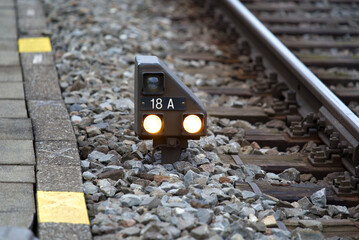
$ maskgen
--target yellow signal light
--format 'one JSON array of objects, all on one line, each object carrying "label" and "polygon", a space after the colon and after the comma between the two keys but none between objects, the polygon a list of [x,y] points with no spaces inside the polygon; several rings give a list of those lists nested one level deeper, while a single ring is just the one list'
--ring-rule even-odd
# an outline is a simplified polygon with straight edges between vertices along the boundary
[{"label": "yellow signal light", "polygon": [[143,126],[145,130],[149,133],[154,134],[158,133],[161,130],[162,126],[162,122],[161,118],[156,115],[147,115],[143,121]]},{"label": "yellow signal light", "polygon": [[202,126],[202,122],[201,118],[196,115],[192,115],[194,114],[186,116],[183,122],[183,126],[185,130],[189,133],[193,134],[199,132],[201,130]]}]

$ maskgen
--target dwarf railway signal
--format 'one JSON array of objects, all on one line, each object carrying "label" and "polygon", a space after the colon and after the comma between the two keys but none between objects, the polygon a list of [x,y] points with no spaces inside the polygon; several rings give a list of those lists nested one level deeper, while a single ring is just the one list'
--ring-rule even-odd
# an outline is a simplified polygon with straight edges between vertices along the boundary
[{"label": "dwarf railway signal", "polygon": [[177,78],[156,56],[137,56],[135,60],[135,130],[140,139],[153,139],[154,150],[161,149],[162,155],[162,164],[167,163],[172,163],[179,160],[182,149],[187,148],[187,144],[188,139],[197,139],[206,134],[207,118],[207,114],[202,104],[196,96],[186,87],[184,83]]}]

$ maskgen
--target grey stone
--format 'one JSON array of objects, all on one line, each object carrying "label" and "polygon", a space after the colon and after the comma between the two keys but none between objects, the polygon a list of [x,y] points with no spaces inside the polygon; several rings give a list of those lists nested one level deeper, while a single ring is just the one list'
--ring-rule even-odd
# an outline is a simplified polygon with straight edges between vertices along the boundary
[{"label": "grey stone", "polygon": [[27,113],[24,100],[0,100],[0,118],[27,118]]},{"label": "grey stone", "polygon": [[20,82],[0,82],[0,99],[24,99],[24,88],[22,83]]},{"label": "grey stone", "polygon": [[96,175],[89,171],[86,171],[82,173],[83,178],[88,181],[90,181],[96,179],[97,177]]},{"label": "grey stone", "polygon": [[125,98],[117,100],[114,101],[115,107],[115,109],[120,111],[133,110],[134,108],[134,103],[128,98]]},{"label": "grey stone", "polygon": [[299,208],[284,208],[282,209],[284,213],[285,213],[287,218],[294,217],[303,217],[303,216],[306,212],[306,210],[303,210]]},{"label": "grey stone", "polygon": [[85,171],[89,169],[90,167],[90,161],[86,160],[82,160],[80,164],[81,166],[82,171]]},{"label": "grey stone", "polygon": [[35,157],[33,148],[33,144],[31,140],[0,140],[0,164],[19,164],[34,165],[35,163]]},{"label": "grey stone", "polygon": [[207,151],[212,151],[217,148],[217,143],[214,136],[209,136],[207,137],[201,138],[199,141],[199,143],[201,147],[202,148]]},{"label": "grey stone", "polygon": [[283,171],[283,172],[279,174],[279,177],[286,180],[290,181],[294,181],[299,182],[300,180],[300,172],[294,168],[290,168]]},{"label": "grey stone", "polygon": [[38,164],[58,165],[69,166],[69,165],[78,166],[80,162],[80,158],[79,156],[76,142],[70,141],[41,141],[39,142],[35,142],[35,146]]},{"label": "grey stone", "polygon": [[[14,51],[0,51],[0,66],[19,66],[19,57],[18,52]],[[0,31],[1,33],[1,29]]]},{"label": "grey stone", "polygon": [[196,213],[195,214],[195,215],[197,218],[199,222],[209,224],[212,222],[212,217],[213,219],[214,214],[213,210],[201,208],[199,209],[198,209]]},{"label": "grey stone", "polygon": [[[143,169],[143,163],[140,161],[133,160],[129,160],[124,163],[124,167],[130,169],[130,168],[134,169],[138,168],[136,169]],[[150,172],[148,172],[151,174],[154,174]],[[158,175],[160,175],[159,173]]]},{"label": "grey stone", "polygon": [[22,82],[22,75],[21,68],[20,66],[2,67],[0,65],[0,82]]},{"label": "grey stone", "polygon": [[170,190],[175,189],[185,189],[185,185],[184,187],[183,183],[179,182],[171,183],[163,181],[160,187],[160,189],[161,189],[167,192]]},{"label": "grey stone", "polygon": [[69,118],[68,113],[65,106],[62,101],[56,100],[28,100],[27,102],[28,106],[29,114],[32,119],[62,119],[66,120]]},{"label": "grey stone", "polygon": [[316,215],[320,216],[324,216],[327,212],[327,210],[322,208],[315,205],[313,205],[310,209],[309,208],[310,212]]},{"label": "grey stone", "polygon": [[173,226],[168,226],[170,227],[166,227],[165,230],[170,236],[171,240],[172,239],[178,238],[181,234],[181,231],[175,227]]},{"label": "grey stone", "polygon": [[88,158],[91,162],[91,160],[98,160],[103,157],[107,155],[103,153],[95,150],[96,151],[92,151],[88,156]]},{"label": "grey stone", "polygon": [[214,222],[211,226],[211,228],[217,232],[220,231],[218,232],[223,232],[230,224],[228,219],[223,217],[222,215],[219,215],[215,217],[215,221]]},{"label": "grey stone", "polygon": [[239,214],[239,216],[243,218],[248,217],[249,217],[250,213],[251,214],[255,215],[255,210],[253,208],[244,206],[244,207],[241,208]]},{"label": "grey stone", "polygon": [[56,166],[50,165],[37,165],[37,190],[42,191],[64,191],[81,192],[83,191],[82,184],[82,177],[81,170],[80,166],[64,166],[54,165]]},{"label": "grey stone", "polygon": [[28,183],[35,183],[35,176],[34,167],[32,166],[9,165],[8,165],[4,165],[0,166],[0,182],[9,182]]},{"label": "grey stone", "polygon": [[271,230],[273,235],[279,238],[280,239],[290,239],[291,235],[291,232],[287,230],[283,230],[278,228],[272,228]]},{"label": "grey stone", "polygon": [[163,196],[161,200],[162,205],[166,207],[175,207],[184,208],[188,208],[190,207],[189,203],[188,203],[179,197],[176,196],[172,197],[167,196]]},{"label": "grey stone", "polygon": [[89,137],[93,137],[101,134],[101,130],[98,127],[94,126],[90,126],[86,127],[86,132],[88,136]]},{"label": "grey stone", "polygon": [[40,223],[38,229],[39,234],[39,238],[44,240],[59,239],[92,239],[90,227],[90,225],[81,224],[61,223]]},{"label": "grey stone", "polygon": [[56,141],[76,141],[72,126],[70,120],[54,119],[50,121],[46,119],[35,119],[34,118],[33,123],[35,138],[36,141],[45,141],[49,140]]},{"label": "grey stone", "polygon": [[172,211],[170,207],[166,207],[160,206],[158,208],[157,206],[156,212],[157,216],[163,221],[168,222],[170,221],[172,215]]},{"label": "grey stone", "polygon": [[144,214],[137,217],[136,218],[135,220],[139,222],[139,223],[146,224],[147,224],[152,221],[160,221],[158,217],[155,215],[151,214],[147,212],[147,213]]},{"label": "grey stone", "polygon": [[208,178],[207,176],[204,176],[196,173],[191,170],[189,170],[184,177],[184,183],[186,187],[187,187],[194,184],[199,184],[203,185],[207,184]]},{"label": "grey stone", "polygon": [[95,186],[92,182],[86,181],[83,185],[83,189],[85,194],[94,194],[98,192],[98,190],[97,186]]},{"label": "grey stone", "polygon": [[100,191],[104,193],[107,197],[112,197],[116,194],[116,190],[117,191],[115,187],[111,185],[111,183],[106,179],[100,179],[97,184],[98,184]]},{"label": "grey stone", "polygon": [[124,234],[127,236],[135,236],[139,235],[141,231],[140,228],[139,228],[135,226],[134,227],[126,228],[120,232]]},{"label": "grey stone", "polygon": [[33,138],[31,120],[29,119],[0,119],[0,140],[32,140]]},{"label": "grey stone", "polygon": [[106,155],[101,157],[98,159],[100,163],[105,164],[113,163],[118,162],[117,156],[113,154],[106,154]]},{"label": "grey stone", "polygon": [[252,198],[257,199],[258,197],[258,195],[253,192],[244,190],[242,192],[241,190],[242,199],[245,200]]},{"label": "grey stone", "polygon": [[208,225],[204,225],[197,227],[191,230],[191,233],[190,233],[194,238],[199,239],[207,239],[209,236],[210,232],[208,228]]},{"label": "grey stone", "polygon": [[140,204],[142,200],[141,196],[133,194],[127,194],[123,195],[120,199],[120,200],[123,206],[128,207],[136,206],[140,205]]},{"label": "grey stone", "polygon": [[151,209],[156,208],[161,205],[162,205],[161,200],[156,197],[147,197],[149,198],[144,198],[142,202],[139,204],[142,206],[144,206],[151,210]]},{"label": "grey stone", "polygon": [[4,227],[6,226],[1,226],[0,229],[0,239],[17,240],[39,240],[35,236],[31,230],[24,228],[12,226],[10,227],[11,226]]},{"label": "grey stone", "polygon": [[349,212],[346,206],[339,206],[333,205],[329,205],[328,208],[328,213],[330,216],[334,216],[338,214],[342,214],[348,216],[349,214]]},{"label": "grey stone", "polygon": [[326,206],[327,202],[326,195],[326,190],[327,189],[323,188],[322,189],[312,194],[310,198],[313,204],[319,207],[323,207]]},{"label": "grey stone", "polygon": [[301,198],[301,199],[297,201],[301,208],[307,210],[309,210],[313,205],[307,197],[305,197]]},{"label": "grey stone", "polygon": [[186,229],[190,229],[193,228],[196,224],[196,219],[193,215],[193,214],[186,212],[184,212],[184,213],[178,216],[173,216],[171,219],[172,224],[176,225],[178,229],[182,230]]},{"label": "grey stone", "polygon": [[194,162],[197,164],[195,165],[200,165],[209,163],[209,161],[205,154],[199,154],[194,157]]}]

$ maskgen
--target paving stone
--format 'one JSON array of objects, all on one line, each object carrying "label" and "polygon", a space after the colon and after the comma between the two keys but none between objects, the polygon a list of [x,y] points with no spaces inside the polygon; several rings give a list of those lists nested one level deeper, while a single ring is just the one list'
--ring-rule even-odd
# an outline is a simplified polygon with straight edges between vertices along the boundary
[{"label": "paving stone", "polygon": [[33,228],[34,218],[35,213],[31,212],[7,212],[1,213],[0,211],[0,233],[1,239],[31,240],[39,240],[33,234],[31,230],[29,230]]},{"label": "paving stone", "polygon": [[35,183],[35,175],[34,168],[33,166],[13,165],[1,165],[0,168],[0,182],[6,182],[27,183]]},{"label": "paving stone", "polygon": [[2,9],[5,8],[15,8],[15,5],[14,0],[8,0],[4,1],[0,1],[0,6]]},{"label": "paving stone", "polygon": [[68,120],[69,118],[67,110],[63,102],[62,101],[54,100],[30,100],[26,103],[28,104],[28,108],[29,114],[32,119],[61,119]]},{"label": "paving stone", "polygon": [[[0,51],[0,66],[19,66],[19,59],[18,52],[12,51]],[[0,36],[2,35],[1,28],[0,30]]]},{"label": "paving stone", "polygon": [[33,119],[33,125],[34,129],[35,141],[59,140],[72,141],[76,141],[72,126],[70,120],[54,119],[49,121],[48,119]]},{"label": "paving stone", "polygon": [[67,166],[49,165],[37,164],[37,191],[62,191],[81,192],[83,191],[82,182],[81,166]]},{"label": "paving stone", "polygon": [[23,84],[20,82],[0,82],[0,99],[24,99],[24,91]]},{"label": "paving stone", "polygon": [[71,165],[80,166],[80,159],[78,151],[76,142],[62,141],[45,141],[43,142],[36,142],[35,147],[37,159],[37,164],[56,165],[61,165],[66,166]]},{"label": "paving stone", "polygon": [[24,53],[20,54],[21,63],[23,67],[27,68],[31,67],[35,64],[42,65],[54,65],[53,54],[52,52],[47,52],[43,53]]},{"label": "paving stone", "polygon": [[19,212],[24,211],[31,212],[35,213],[35,207],[33,187],[33,183],[0,183],[0,205],[1,213],[8,212]]},{"label": "paving stone", "polygon": [[24,100],[0,100],[0,118],[27,118],[27,113]]},{"label": "paving stone", "polygon": [[32,66],[27,66],[23,68],[24,76],[24,80],[25,82],[44,81],[54,82],[58,83],[58,80],[57,71],[54,65],[30,65]]},{"label": "paving stone", "polygon": [[22,164],[31,165],[35,164],[35,158],[33,146],[33,142],[30,140],[0,140],[0,164]]},{"label": "paving stone", "polygon": [[31,120],[29,119],[0,119],[0,140],[32,140],[33,138],[32,127]]},{"label": "paving stone", "polygon": [[[6,40],[0,40],[0,51],[7,51],[5,50],[12,51],[17,51],[17,45],[16,41]],[[1,21],[1,17],[0,19]]]},{"label": "paving stone", "polygon": [[5,81],[14,82],[22,82],[22,75],[21,68],[20,66],[2,67],[0,65],[0,82],[7,82]]},{"label": "paving stone", "polygon": [[63,239],[92,239],[92,238],[89,225],[81,224],[56,223],[40,223],[39,226],[39,236],[41,240]]},{"label": "paving stone", "polygon": [[60,100],[62,99],[60,89],[58,85],[58,83],[50,81],[33,81],[31,82],[25,82],[25,89],[26,99],[33,100]]}]

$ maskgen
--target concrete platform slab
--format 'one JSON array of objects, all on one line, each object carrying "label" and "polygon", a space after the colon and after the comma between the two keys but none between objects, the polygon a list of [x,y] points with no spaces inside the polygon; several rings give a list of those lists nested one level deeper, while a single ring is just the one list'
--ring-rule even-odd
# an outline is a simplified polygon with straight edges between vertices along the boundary
[{"label": "concrete platform slab", "polygon": [[31,120],[29,119],[0,119],[0,140],[32,140],[33,138],[32,127]]},{"label": "concrete platform slab", "polygon": [[25,94],[27,99],[32,100],[61,100],[62,98],[61,94],[60,89],[57,82],[51,81],[30,81],[32,82],[27,81],[29,82],[25,82]]},{"label": "concrete platform slab", "polygon": [[[18,52],[12,51],[0,51],[0,66],[19,66],[19,56]],[[0,36],[2,35],[0,30]]]},{"label": "concrete platform slab", "polygon": [[24,53],[20,54],[21,62],[22,66],[26,68],[32,67],[32,66],[37,64],[40,65],[54,65],[54,57],[52,52],[44,52],[42,53]]},{"label": "concrete platform slab", "polygon": [[24,67],[23,71],[24,75],[24,81],[27,82],[41,81],[56,82],[58,85],[58,77],[55,65],[31,65],[33,66],[28,66]]},{"label": "concrete platform slab", "polygon": [[82,185],[82,181],[81,166],[63,166],[45,165],[41,165],[37,164],[37,191],[60,191],[79,192],[83,191]]},{"label": "concrete platform slab", "polygon": [[30,165],[34,165],[35,163],[35,156],[33,146],[33,142],[30,140],[0,140],[0,163],[1,165],[6,164],[13,164]]},{"label": "concrete platform slab", "polygon": [[24,88],[22,83],[20,82],[10,82],[3,83],[5,82],[0,82],[0,99],[24,99]]},{"label": "concrete platform slab", "polygon": [[91,233],[89,225],[81,224],[56,223],[40,223],[39,226],[39,235],[40,239],[44,240],[61,239],[92,239]]},{"label": "concrete platform slab", "polygon": [[69,118],[67,110],[63,102],[64,101],[52,100],[29,100],[28,103],[28,108],[29,114],[32,119],[61,119],[68,120]]},{"label": "concrete platform slab", "polygon": [[35,203],[33,187],[33,183],[0,183],[0,206],[1,212],[17,212],[22,211],[27,212],[31,212],[35,213]]},{"label": "concrete platform slab", "polygon": [[36,18],[20,18],[19,21],[19,28],[20,32],[27,32],[28,30],[35,29],[41,29],[45,30],[47,29],[45,17],[40,18],[38,17]]},{"label": "concrete platform slab", "polygon": [[0,165],[0,182],[23,183],[35,183],[35,175],[34,166],[14,165]]},{"label": "concrete platform slab", "polygon": [[35,137],[35,141],[50,141],[48,140],[56,141],[54,140],[61,141],[61,140],[68,141],[76,141],[75,137],[70,120],[54,119],[51,120],[47,119],[33,119],[34,133]]},{"label": "concrete platform slab", "polygon": [[9,1],[0,1],[0,8],[1,6],[0,13],[0,17],[2,18],[6,18],[16,20],[16,14],[15,7],[14,3],[9,3],[14,1],[11,0]]},{"label": "concrete platform slab", "polygon": [[25,104],[25,100],[0,100],[0,118],[27,118],[27,112]]},{"label": "concrete platform slab", "polygon": [[55,165],[70,166],[68,165],[79,166],[80,164],[80,160],[76,142],[62,141],[47,141],[43,142],[35,142],[35,149],[37,157],[37,163],[41,165],[41,164],[50,165]]},{"label": "concrete platform slab", "polygon": [[6,81],[13,82],[22,82],[22,75],[21,68],[20,66],[2,67],[0,65],[0,82],[8,82]]}]

